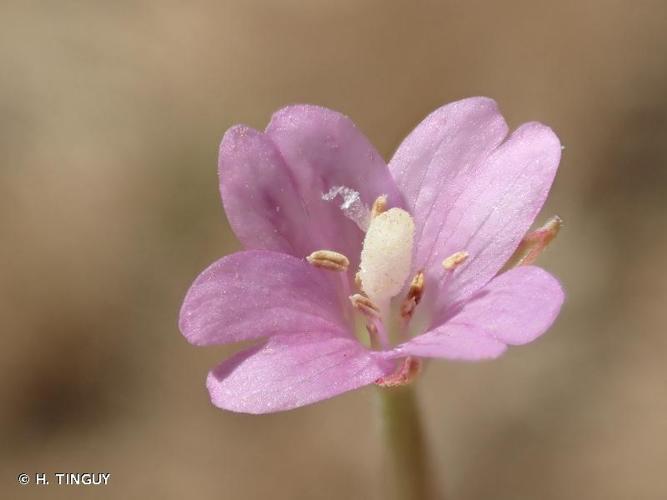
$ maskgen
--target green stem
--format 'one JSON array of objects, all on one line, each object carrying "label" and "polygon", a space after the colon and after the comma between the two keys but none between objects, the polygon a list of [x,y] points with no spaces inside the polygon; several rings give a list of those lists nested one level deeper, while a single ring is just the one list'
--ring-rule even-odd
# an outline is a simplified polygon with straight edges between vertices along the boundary
[{"label": "green stem", "polygon": [[380,403],[385,447],[384,451],[387,473],[383,479],[389,491],[386,497],[392,500],[434,500],[442,497],[437,495],[435,485],[432,480],[426,440],[420,417],[413,385],[406,385],[393,388],[379,388]]}]

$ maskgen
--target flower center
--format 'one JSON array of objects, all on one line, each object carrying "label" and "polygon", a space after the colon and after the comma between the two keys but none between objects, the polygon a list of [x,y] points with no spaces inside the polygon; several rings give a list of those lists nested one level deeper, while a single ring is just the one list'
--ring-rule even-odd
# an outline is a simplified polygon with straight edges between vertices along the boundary
[{"label": "flower center", "polygon": [[[359,192],[345,186],[335,186],[321,196],[324,201],[332,201],[339,197],[342,201],[339,207],[345,216],[355,222],[360,229],[365,232],[360,259],[359,271],[356,275],[355,282],[360,293],[349,294],[349,300],[354,310],[362,317],[373,348],[388,348],[391,344],[388,330],[404,330],[420,298],[423,287],[423,274],[419,272],[415,279],[419,278],[418,292],[412,289],[416,287],[413,279],[406,301],[410,303],[407,309],[402,306],[399,314],[390,307],[391,299],[400,293],[409,277],[412,261],[412,256],[415,227],[413,219],[408,212],[400,208],[387,209],[387,196],[379,196],[369,209],[362,201]],[[313,253],[307,257],[308,262],[318,267],[341,272],[341,281],[344,290],[349,290],[346,274],[349,266],[349,261],[346,256],[330,250],[320,250]]]},{"label": "flower center", "polygon": [[[321,197],[326,201],[332,201],[337,198],[343,199],[339,207],[345,216],[354,221],[365,234],[360,259],[359,271],[356,275],[355,283],[360,293],[350,293],[347,273],[350,262],[346,256],[331,250],[317,250],[307,257],[308,262],[315,266],[340,273],[342,287],[358,317],[350,318],[356,325],[355,329],[363,328],[367,330],[372,348],[387,349],[392,343],[407,340],[407,329],[424,294],[425,278],[422,270],[411,276],[415,226],[413,219],[407,211],[396,207],[387,209],[387,196],[379,196],[370,208],[363,204],[359,193],[345,186],[335,186]],[[449,256],[443,263],[445,275],[461,265],[469,255],[462,251]],[[392,298],[407,289],[406,293],[401,302],[392,308]],[[362,324],[356,322],[360,319],[364,320]]]},{"label": "flower center", "polygon": [[[372,349],[388,350],[393,343],[408,340],[408,326],[415,321],[418,330],[420,319],[413,317],[425,291],[425,277],[423,269],[418,271],[411,277],[410,286],[405,286],[410,277],[415,231],[414,221],[408,212],[400,208],[387,209],[387,196],[379,196],[370,209],[361,201],[360,193],[344,186],[335,186],[321,197],[326,201],[332,201],[338,197],[343,200],[339,207],[345,216],[352,220],[365,234],[360,259],[359,270],[354,280],[359,293],[350,293],[348,273],[350,261],[345,255],[331,250],[318,250],[308,256],[306,261],[315,266],[339,273],[343,292],[357,313],[350,317],[348,308],[345,315],[360,336],[360,340],[364,340],[360,332],[365,326]],[[421,361],[411,355],[397,360],[396,371],[377,380],[376,384],[386,387],[408,384],[420,373]],[[462,249],[442,261],[445,279],[465,263],[470,254]],[[401,301],[391,308],[392,298],[398,295],[404,288],[408,289]],[[426,315],[422,317],[421,322],[428,319]]]}]

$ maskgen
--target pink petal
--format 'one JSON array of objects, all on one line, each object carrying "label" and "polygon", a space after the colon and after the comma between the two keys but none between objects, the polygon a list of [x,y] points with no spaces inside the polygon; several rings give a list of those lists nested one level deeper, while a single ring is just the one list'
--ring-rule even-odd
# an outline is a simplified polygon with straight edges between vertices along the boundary
[{"label": "pink petal", "polygon": [[531,266],[520,266],[499,275],[471,297],[461,310],[445,321],[447,325],[473,325],[499,341],[512,345],[521,345],[532,341],[541,335],[551,326],[558,314],[564,300],[564,293],[560,284],[553,276],[539,267]]},{"label": "pink petal", "polygon": [[522,266],[511,270],[497,277],[476,293],[457,311],[452,312],[438,327],[395,348],[386,356],[393,358],[409,355],[467,360],[477,360],[497,357],[505,351],[506,344],[517,345],[528,343],[543,334],[553,323],[562,305],[564,296],[561,286],[553,276],[538,267]]},{"label": "pink petal", "polygon": [[444,220],[437,233],[436,241],[428,266],[436,269],[444,258],[460,250],[465,250],[471,255],[463,265],[441,281],[439,296],[443,304],[452,304],[469,296],[490,280],[510,257],[530,227],[545,201],[557,170],[561,152],[560,142],[551,129],[538,123],[527,123],[519,128],[492,154],[459,196],[443,207]]},{"label": "pink petal", "polygon": [[377,354],[367,350],[354,339],[335,335],[329,332],[272,336],[266,344],[242,352],[222,363],[208,375],[207,385],[213,404],[218,407],[237,412],[261,414],[292,409],[322,400],[370,384],[391,371],[391,366],[381,359]]},{"label": "pink petal", "polygon": [[[440,214],[441,220],[436,224],[429,225],[424,231],[434,243],[424,265],[439,284],[437,309],[450,305],[468,297],[491,279],[510,257],[529,228],[544,203],[555,175],[560,158],[561,149],[559,140],[549,128],[537,123],[529,123],[522,126],[492,154],[456,197],[434,208],[434,213]],[[463,249],[471,256],[458,268],[444,277],[440,266],[443,259]]]},{"label": "pink petal", "polygon": [[417,126],[400,145],[389,164],[390,170],[405,199],[407,205],[415,220],[417,228],[416,242],[419,249],[416,260],[421,263],[426,260],[434,243],[432,230],[421,237],[422,232],[443,220],[442,205],[451,204],[494,149],[501,143],[508,133],[508,127],[494,100],[483,97],[474,97],[451,103],[434,111]]},{"label": "pink petal", "polygon": [[301,197],[290,172],[274,143],[263,133],[244,126],[236,126],[227,131],[220,144],[219,165],[220,191],[227,218],[236,235],[245,247],[279,251],[302,257],[313,251],[312,237],[308,219],[303,209]]},{"label": "pink petal", "polygon": [[493,277],[512,253],[530,226],[546,198],[560,158],[560,143],[552,131],[543,125],[532,123],[522,126],[505,142],[501,144],[507,133],[507,126],[494,101],[478,97],[452,103],[431,113],[403,142],[390,162],[390,168],[414,217],[417,228],[414,268],[427,270],[427,288],[440,287],[443,275],[440,263],[453,253],[465,250],[471,254],[469,260],[448,278],[440,293],[442,307],[466,298]]},{"label": "pink petal", "polygon": [[439,327],[398,346],[387,354],[388,359],[393,359],[410,355],[414,356],[434,358],[442,358],[454,360],[473,361],[496,358],[506,350],[506,344],[490,336],[485,332],[474,325],[447,323]]},{"label": "pink petal", "polygon": [[389,206],[402,206],[402,199],[383,159],[367,139],[346,116],[325,108],[306,105],[295,105],[283,109],[274,114],[266,130],[267,135],[274,141],[291,172],[305,211],[308,215],[314,234],[318,236],[315,249],[332,249],[347,255],[355,269],[360,252],[363,233],[354,222],[344,216],[339,208],[341,200],[323,201],[321,196],[337,186],[345,186],[359,192],[361,200],[369,208],[378,196],[387,194]]},{"label": "pink petal", "polygon": [[347,328],[343,319],[341,305],[325,271],[315,268],[304,261],[288,255],[274,252],[256,250],[236,253],[218,260],[198,276],[187,293],[181,310],[179,324],[181,331],[188,341],[196,345],[221,344],[263,337],[276,334],[315,332],[323,329],[345,332]]}]

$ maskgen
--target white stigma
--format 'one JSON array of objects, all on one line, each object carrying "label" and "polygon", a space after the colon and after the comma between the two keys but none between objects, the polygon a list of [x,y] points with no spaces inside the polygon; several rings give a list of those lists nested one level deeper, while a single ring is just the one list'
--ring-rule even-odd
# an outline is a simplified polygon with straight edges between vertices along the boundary
[{"label": "white stigma", "polygon": [[410,273],[414,233],[414,222],[410,215],[404,210],[397,208],[393,208],[378,215],[371,220],[363,244],[359,275],[364,292],[377,304],[383,304],[400,292]]}]

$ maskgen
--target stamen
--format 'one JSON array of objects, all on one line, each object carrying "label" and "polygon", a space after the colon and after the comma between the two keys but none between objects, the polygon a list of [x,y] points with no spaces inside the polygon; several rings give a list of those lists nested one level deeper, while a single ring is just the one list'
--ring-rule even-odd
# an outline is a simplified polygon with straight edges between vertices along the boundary
[{"label": "stamen", "polygon": [[401,317],[405,320],[411,319],[417,304],[414,298],[406,298],[401,305],[400,311]]},{"label": "stamen", "polygon": [[359,311],[369,318],[375,319],[380,317],[380,309],[367,297],[361,294],[355,294],[349,297],[350,301],[355,309]]},{"label": "stamen", "polygon": [[554,216],[544,225],[540,228],[527,234],[523,239],[512,256],[504,267],[505,270],[521,265],[528,265],[533,264],[544,250],[557,236],[562,226],[562,220],[559,216]]},{"label": "stamen", "polygon": [[393,373],[384,377],[379,378],[375,383],[380,386],[388,388],[406,385],[410,383],[420,374],[422,365],[421,359],[409,356],[403,359],[403,361],[400,367]]},{"label": "stamen", "polygon": [[358,271],[355,275],[355,279],[354,277],[355,284],[359,290],[362,290],[362,284],[361,277],[359,272]]},{"label": "stamen", "polygon": [[371,209],[371,219],[373,219],[379,215],[379,214],[384,213],[387,209],[387,195],[382,195],[377,198],[374,202]]},{"label": "stamen", "polygon": [[366,329],[368,333],[371,347],[376,350],[381,348],[381,345],[379,333],[377,326],[373,323],[366,324]]},{"label": "stamen", "polygon": [[424,275],[423,271],[418,271],[415,275],[411,283],[407,296],[407,298],[413,298],[418,305],[423,295],[424,283]]},{"label": "stamen", "polygon": [[412,316],[416,307],[419,303],[423,295],[424,285],[424,273],[420,271],[414,276],[405,299],[401,305],[401,316],[408,321]]},{"label": "stamen", "polygon": [[340,272],[348,271],[349,261],[345,255],[331,250],[317,250],[305,258],[311,265],[329,270]]},{"label": "stamen", "polygon": [[449,271],[455,269],[461,265],[462,263],[466,261],[470,254],[466,251],[460,251],[451,255],[442,261],[442,265],[445,270]]}]

